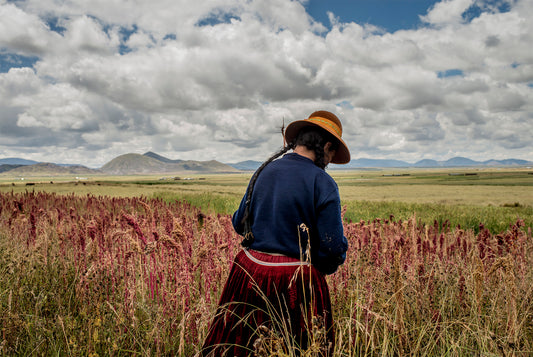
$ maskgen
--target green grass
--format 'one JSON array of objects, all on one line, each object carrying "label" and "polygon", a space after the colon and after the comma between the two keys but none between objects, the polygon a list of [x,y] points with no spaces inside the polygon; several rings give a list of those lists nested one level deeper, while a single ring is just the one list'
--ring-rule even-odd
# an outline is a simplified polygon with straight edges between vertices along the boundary
[{"label": "green grass", "polygon": [[377,218],[385,220],[394,215],[394,220],[407,220],[415,215],[417,221],[432,226],[436,221],[440,227],[447,225],[452,228],[470,229],[478,233],[480,224],[493,233],[499,233],[508,229],[510,224],[515,223],[518,219],[522,219],[527,227],[533,227],[533,207],[529,206],[512,205],[511,207],[491,206],[459,205],[431,204],[424,204],[397,202],[353,201],[345,202],[347,207],[345,219],[356,222],[361,221],[371,221]]},{"label": "green grass", "polygon": [[[516,223],[517,219],[522,219],[527,227],[533,227],[533,207],[512,204],[510,207],[496,206],[458,205],[435,204],[377,201],[347,201],[341,203],[346,206],[345,220],[354,222],[365,221],[372,221],[376,219],[387,220],[393,216],[395,220],[407,220],[415,216],[418,222],[428,225],[433,225],[436,221],[439,227],[447,226],[452,229],[459,227],[463,229],[470,229],[477,233],[481,224],[492,233],[499,233],[508,229],[510,224]],[[241,198],[233,195],[206,193],[194,193],[178,194],[171,192],[156,192],[153,197],[169,201],[186,201],[206,212],[214,213],[231,214],[237,209]]]},{"label": "green grass", "polygon": [[198,208],[202,211],[210,213],[231,214],[237,209],[241,199],[233,195],[225,194],[207,193],[209,192],[201,193],[187,193],[177,194],[173,192],[163,191],[154,193],[153,197],[162,199],[168,202],[175,201],[185,201]]}]

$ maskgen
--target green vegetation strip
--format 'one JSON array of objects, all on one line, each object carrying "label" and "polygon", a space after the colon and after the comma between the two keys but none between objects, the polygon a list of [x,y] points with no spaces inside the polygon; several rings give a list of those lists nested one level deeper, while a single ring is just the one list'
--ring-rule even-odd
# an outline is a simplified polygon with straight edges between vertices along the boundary
[{"label": "green vegetation strip", "polygon": [[415,216],[418,222],[428,225],[433,225],[437,223],[439,227],[447,226],[453,229],[459,227],[466,230],[472,230],[477,233],[481,224],[491,232],[497,234],[506,230],[519,219],[523,220],[526,227],[533,227],[533,207],[516,205],[511,207],[489,206],[461,205],[429,204],[410,203],[400,202],[350,201],[345,203],[347,208],[344,219],[356,222],[363,221],[368,222],[378,218],[384,220],[391,219],[391,215],[395,221],[401,220],[405,221]]},{"label": "green vegetation strip", "polygon": [[168,192],[164,192],[157,192],[154,194],[154,198],[162,199],[168,202],[177,201],[185,201],[198,208],[203,212],[223,214],[233,214],[238,207],[241,198],[229,194],[203,193],[182,193]]},{"label": "green vegetation strip", "polygon": [[[533,207],[517,204],[510,207],[463,205],[428,204],[381,201],[349,201],[341,203],[346,207],[345,220],[356,222],[362,221],[370,222],[376,219],[389,220],[392,216],[395,221],[401,220],[405,221],[415,216],[418,222],[427,225],[433,225],[437,223],[439,227],[460,228],[466,230],[472,230],[477,233],[481,224],[491,232],[496,234],[505,231],[519,219],[523,220],[526,227],[533,227]],[[158,192],[153,196],[168,201],[185,201],[205,212],[225,214],[231,214],[237,209],[241,198],[233,195],[209,193],[190,193],[182,194],[171,192]]]}]

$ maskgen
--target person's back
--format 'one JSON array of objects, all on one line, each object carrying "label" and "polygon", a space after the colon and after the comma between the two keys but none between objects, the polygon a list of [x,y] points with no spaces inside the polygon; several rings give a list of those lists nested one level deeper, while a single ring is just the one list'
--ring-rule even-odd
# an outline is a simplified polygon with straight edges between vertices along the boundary
[{"label": "person's back", "polygon": [[[290,153],[266,166],[257,179],[251,201],[251,227],[254,238],[250,248],[258,251],[282,254],[300,259],[307,246],[308,238],[306,231],[310,232],[312,252],[311,262],[327,274],[333,272],[344,260],[344,253],[347,248],[343,234],[343,229],[340,217],[340,201],[336,183],[324,170],[316,166],[310,159],[295,153]],[[240,207],[233,217],[233,222],[237,233],[244,234],[242,220],[244,213],[245,198]]]}]

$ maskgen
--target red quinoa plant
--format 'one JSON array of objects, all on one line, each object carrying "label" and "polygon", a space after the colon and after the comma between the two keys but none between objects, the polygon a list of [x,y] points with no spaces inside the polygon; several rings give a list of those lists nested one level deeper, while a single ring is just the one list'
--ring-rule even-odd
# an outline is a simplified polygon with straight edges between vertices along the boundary
[{"label": "red quinoa plant", "polygon": [[[217,305],[218,298],[240,241],[234,232],[228,215],[206,214],[184,202],[171,202],[143,197],[127,198],[63,195],[28,192],[22,194],[0,193],[0,355],[166,355],[189,356],[197,353]],[[405,222],[391,219],[345,223],[345,232],[350,244],[347,260],[337,273],[328,277],[334,308],[337,332],[336,356],[414,355],[418,356],[465,355],[532,355],[533,351],[533,246],[531,230],[519,219],[499,234],[492,234],[481,225],[478,233],[446,225],[423,226],[413,217]]]}]

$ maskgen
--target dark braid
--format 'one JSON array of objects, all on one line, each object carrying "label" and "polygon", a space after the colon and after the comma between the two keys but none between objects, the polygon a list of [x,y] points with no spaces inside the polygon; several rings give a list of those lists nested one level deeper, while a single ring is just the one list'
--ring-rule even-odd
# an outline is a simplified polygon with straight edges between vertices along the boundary
[{"label": "dark braid", "polygon": [[295,148],[296,144],[293,142],[291,142],[281,150],[274,154],[261,165],[256,171],[252,177],[249,184],[247,189],[246,196],[245,209],[242,221],[240,222],[244,224],[244,238],[241,244],[244,247],[249,247],[253,241],[253,235],[251,231],[251,225],[249,217],[250,215],[250,207],[252,196],[253,190],[257,179],[262,170],[270,163],[284,154],[288,151]]}]

